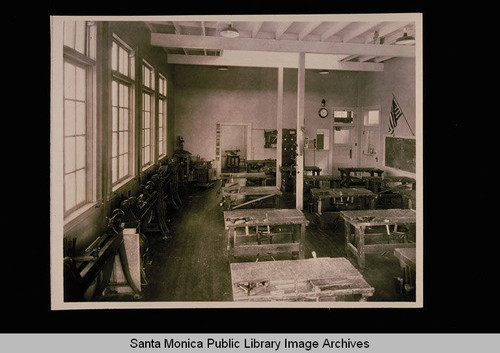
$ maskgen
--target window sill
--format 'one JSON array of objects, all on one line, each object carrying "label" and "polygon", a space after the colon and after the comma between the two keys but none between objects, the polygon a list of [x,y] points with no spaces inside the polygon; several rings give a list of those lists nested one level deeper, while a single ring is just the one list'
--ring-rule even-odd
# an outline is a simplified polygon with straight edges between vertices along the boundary
[{"label": "window sill", "polygon": [[134,179],[136,178],[132,176],[130,176],[117,184],[113,186],[112,187],[112,192],[116,192],[122,187],[127,184]]},{"label": "window sill", "polygon": [[86,205],[75,211],[68,216],[64,218],[64,230],[67,231],[75,226],[83,220],[88,218],[93,212],[102,205],[102,201],[96,201],[98,202],[93,202]]}]

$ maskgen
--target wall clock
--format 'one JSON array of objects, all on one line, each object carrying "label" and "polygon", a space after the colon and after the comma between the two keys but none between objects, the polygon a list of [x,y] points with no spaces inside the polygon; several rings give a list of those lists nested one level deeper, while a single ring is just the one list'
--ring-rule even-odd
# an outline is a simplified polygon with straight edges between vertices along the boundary
[{"label": "wall clock", "polygon": [[325,102],[324,98],[321,103],[322,105],[323,106],[319,109],[318,113],[321,119],[322,118],[326,118],[328,115],[328,111],[325,107]]}]

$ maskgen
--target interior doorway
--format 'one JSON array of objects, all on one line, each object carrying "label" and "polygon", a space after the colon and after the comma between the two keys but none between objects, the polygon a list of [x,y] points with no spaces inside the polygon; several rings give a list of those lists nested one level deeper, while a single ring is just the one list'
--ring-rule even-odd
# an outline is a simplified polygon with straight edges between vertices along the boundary
[{"label": "interior doorway", "polygon": [[246,171],[246,161],[251,158],[251,153],[252,149],[251,144],[251,124],[239,123],[219,123],[220,158],[217,167],[218,173],[237,172],[241,172]]}]

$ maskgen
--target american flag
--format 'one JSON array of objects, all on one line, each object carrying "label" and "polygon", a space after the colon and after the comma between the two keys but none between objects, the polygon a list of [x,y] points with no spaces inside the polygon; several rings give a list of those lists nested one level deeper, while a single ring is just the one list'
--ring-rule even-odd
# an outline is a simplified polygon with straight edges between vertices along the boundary
[{"label": "american flag", "polygon": [[392,135],[394,135],[394,130],[397,125],[397,123],[398,119],[402,116],[402,112],[397,101],[396,101],[395,97],[393,97],[391,111],[390,115],[388,132]]}]

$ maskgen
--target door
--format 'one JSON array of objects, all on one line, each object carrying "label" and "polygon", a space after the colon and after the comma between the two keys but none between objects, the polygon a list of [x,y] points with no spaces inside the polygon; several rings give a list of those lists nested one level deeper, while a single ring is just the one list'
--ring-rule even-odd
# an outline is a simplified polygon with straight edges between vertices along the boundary
[{"label": "door", "polygon": [[247,126],[245,125],[221,124],[220,135],[221,168],[221,172],[227,172],[228,170],[227,165],[228,155],[238,155],[240,162],[240,168],[242,172],[244,169],[244,162],[247,158],[247,153],[248,149],[247,142]]},{"label": "door", "polygon": [[380,108],[376,106],[374,107],[365,107],[362,109],[363,113],[363,123],[361,131],[360,165],[364,167],[373,167],[375,168],[380,166],[380,126],[379,122],[380,118]]},{"label": "door", "polygon": [[332,175],[339,176],[340,174],[338,167],[357,167],[358,146],[357,135],[355,126],[333,126],[333,136],[331,148],[332,152],[331,159],[332,157]]}]

